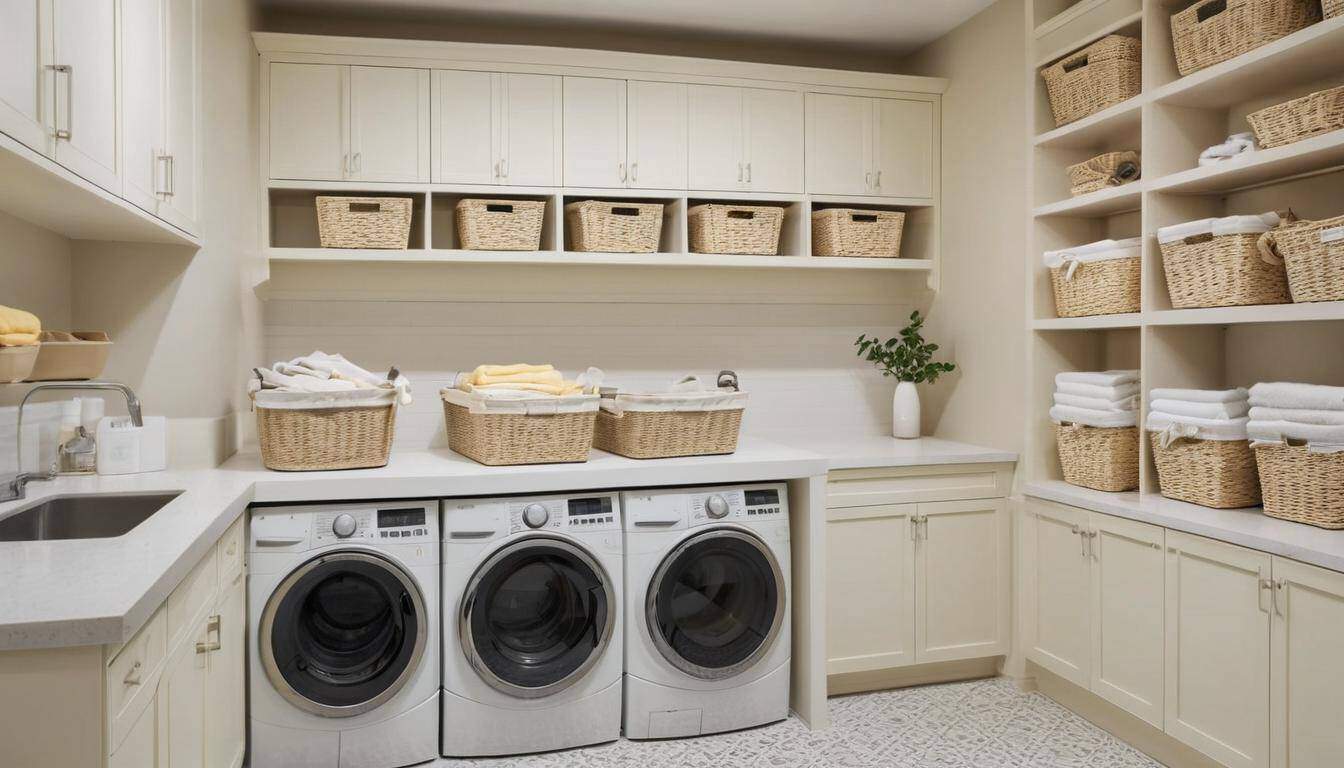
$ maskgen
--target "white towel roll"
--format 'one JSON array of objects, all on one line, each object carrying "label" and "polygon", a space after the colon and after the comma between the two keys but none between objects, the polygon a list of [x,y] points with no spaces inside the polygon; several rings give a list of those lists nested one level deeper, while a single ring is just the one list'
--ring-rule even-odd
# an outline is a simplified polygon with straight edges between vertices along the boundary
[{"label": "white towel roll", "polygon": [[1178,400],[1190,402],[1221,403],[1227,403],[1248,400],[1249,392],[1243,388],[1238,388],[1222,390],[1184,389],[1172,388],[1154,388],[1150,393],[1150,400]]},{"label": "white towel roll", "polygon": [[1102,411],[1058,405],[1051,408],[1049,414],[1052,421],[1057,424],[1072,423],[1095,427],[1109,428],[1132,427],[1137,425],[1137,411]]},{"label": "white towel roll", "polygon": [[1107,387],[1135,383],[1139,381],[1139,370],[1111,370],[1099,372],[1060,372],[1055,378],[1056,386],[1067,383],[1087,384]]},{"label": "white towel roll", "polygon": [[1249,410],[1248,404],[1244,401],[1225,403],[1207,403],[1165,399],[1151,401],[1148,407],[1150,412],[1159,412],[1176,416],[1182,416],[1221,420],[1228,420],[1246,416]]}]

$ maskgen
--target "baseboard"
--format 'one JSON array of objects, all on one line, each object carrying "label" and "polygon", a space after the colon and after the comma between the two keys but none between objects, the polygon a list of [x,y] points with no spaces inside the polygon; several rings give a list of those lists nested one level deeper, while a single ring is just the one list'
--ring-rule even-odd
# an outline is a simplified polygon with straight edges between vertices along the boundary
[{"label": "baseboard", "polygon": [[923,664],[884,670],[833,674],[827,676],[827,695],[831,696],[974,679],[993,677],[998,675],[1001,656],[988,658]]},{"label": "baseboard", "polygon": [[1072,683],[1030,662],[1027,669],[1034,675],[1036,689],[1042,694],[1170,768],[1224,768],[1221,764],[1087,690]]}]

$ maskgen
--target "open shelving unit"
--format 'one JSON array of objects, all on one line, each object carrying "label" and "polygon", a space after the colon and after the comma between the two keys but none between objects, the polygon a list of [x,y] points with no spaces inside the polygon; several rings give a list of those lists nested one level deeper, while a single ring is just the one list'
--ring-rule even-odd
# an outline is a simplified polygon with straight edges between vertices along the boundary
[{"label": "open shelving unit", "polygon": [[[1175,310],[1169,298],[1156,232],[1159,228],[1200,218],[1290,209],[1304,220],[1344,215],[1344,130],[1281,147],[1263,150],[1211,167],[1198,167],[1199,152],[1230,134],[1250,130],[1244,117],[1255,110],[1344,82],[1344,18],[1329,19],[1236,58],[1185,77],[1176,70],[1169,19],[1194,0],[1033,0],[1027,33],[1032,67],[1028,73],[1036,101],[1028,110],[1031,162],[1028,264],[1028,425],[1024,468],[1027,485],[1044,496],[1096,509],[1098,499],[1117,505],[1139,504],[1160,496],[1156,472],[1145,435],[1140,431],[1141,481],[1136,493],[1108,494],[1064,485],[1049,415],[1055,374],[1065,370],[1141,369],[1144,395],[1154,387],[1226,388],[1275,379],[1344,386],[1344,302]],[[1041,253],[1103,238],[1142,237],[1142,303],[1138,313],[1059,319]],[[1132,99],[1066,126],[1054,124],[1038,69],[1116,31],[1143,41],[1143,91]],[[1140,150],[1143,158],[1143,180],[1075,198],[1068,193],[1066,167],[1105,151]]]}]

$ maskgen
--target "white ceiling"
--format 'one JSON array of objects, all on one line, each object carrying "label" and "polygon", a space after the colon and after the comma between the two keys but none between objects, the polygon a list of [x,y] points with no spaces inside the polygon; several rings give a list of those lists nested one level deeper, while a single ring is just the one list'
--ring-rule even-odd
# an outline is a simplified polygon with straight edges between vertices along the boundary
[{"label": "white ceiling", "polygon": [[719,37],[732,36],[833,46],[849,46],[900,53],[911,51],[940,37],[991,4],[992,0],[741,0],[259,0],[262,8],[324,13],[385,11],[424,14],[442,11],[446,17],[463,16],[500,23],[555,24],[677,32]]}]

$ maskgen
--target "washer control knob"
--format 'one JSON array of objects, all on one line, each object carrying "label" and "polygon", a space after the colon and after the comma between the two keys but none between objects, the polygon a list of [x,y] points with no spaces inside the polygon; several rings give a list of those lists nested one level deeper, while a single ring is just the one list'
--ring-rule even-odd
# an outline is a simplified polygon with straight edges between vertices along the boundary
[{"label": "washer control knob", "polygon": [[720,519],[726,516],[729,511],[729,506],[726,500],[720,495],[716,495],[709,496],[706,502],[706,507],[709,517],[713,519]]},{"label": "washer control knob", "polygon": [[332,526],[332,530],[335,535],[340,538],[348,538],[356,532],[357,528],[357,523],[355,519],[352,515],[346,513],[342,513],[333,520]]},{"label": "washer control knob", "polygon": [[534,503],[526,506],[523,511],[523,520],[528,527],[533,529],[540,528],[548,523],[549,514],[545,506],[538,503]]}]

